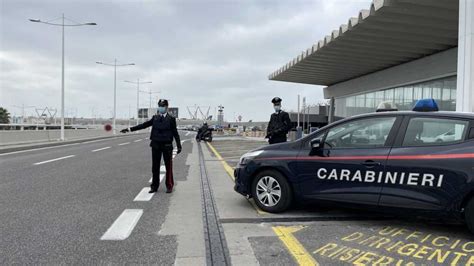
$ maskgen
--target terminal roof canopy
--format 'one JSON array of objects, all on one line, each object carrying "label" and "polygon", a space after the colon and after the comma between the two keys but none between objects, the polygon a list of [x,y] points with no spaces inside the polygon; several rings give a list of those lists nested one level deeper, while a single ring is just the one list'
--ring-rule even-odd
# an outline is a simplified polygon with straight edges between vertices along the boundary
[{"label": "terminal roof canopy", "polygon": [[302,53],[285,65],[270,75],[269,79],[273,80],[329,86],[344,81],[430,55],[454,47],[458,46],[458,24],[459,0],[373,0],[369,10],[363,10],[359,12],[358,17],[349,19],[348,23],[343,25]]}]

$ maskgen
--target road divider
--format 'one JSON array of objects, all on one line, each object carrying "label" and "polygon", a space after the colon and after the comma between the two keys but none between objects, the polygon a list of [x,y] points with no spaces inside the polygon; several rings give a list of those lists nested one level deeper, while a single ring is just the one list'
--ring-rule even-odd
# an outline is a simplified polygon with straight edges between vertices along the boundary
[{"label": "road divider", "polygon": [[110,146],[101,148],[97,149],[91,151],[94,152],[105,150],[111,148]]},{"label": "road divider", "polygon": [[143,209],[125,209],[122,213],[114,222],[104,234],[100,239],[103,240],[124,240],[128,238],[132,232],[141,217],[143,213]]},{"label": "road divider", "polygon": [[47,163],[56,161],[65,159],[75,157],[75,155],[69,155],[67,156],[66,156],[58,158],[48,160],[40,162],[34,163],[34,165],[39,165]]},{"label": "road divider", "polygon": [[155,193],[148,193],[149,187],[144,187],[134,199],[133,201],[150,201],[154,194]]}]

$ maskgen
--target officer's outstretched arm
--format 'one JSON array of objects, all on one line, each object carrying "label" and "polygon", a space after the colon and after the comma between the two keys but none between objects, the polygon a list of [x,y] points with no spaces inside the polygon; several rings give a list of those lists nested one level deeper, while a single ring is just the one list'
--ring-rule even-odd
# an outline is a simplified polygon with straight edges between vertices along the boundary
[{"label": "officer's outstretched arm", "polygon": [[136,126],[130,128],[130,130],[131,132],[147,128],[153,125],[153,121],[154,117],[151,118],[151,119],[143,123]]}]

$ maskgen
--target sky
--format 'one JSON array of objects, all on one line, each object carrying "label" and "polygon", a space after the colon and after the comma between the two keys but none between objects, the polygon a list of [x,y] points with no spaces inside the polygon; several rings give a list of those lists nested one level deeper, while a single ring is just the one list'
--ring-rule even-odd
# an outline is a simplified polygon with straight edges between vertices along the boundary
[{"label": "sky", "polygon": [[[268,75],[282,66],[352,17],[357,16],[359,10],[369,8],[371,0],[240,0],[217,0],[209,1],[187,0],[153,1],[54,0],[0,0],[0,107],[6,107],[13,115],[21,115],[23,104],[27,115],[35,115],[35,108],[60,108],[61,74],[61,27],[29,22],[30,18],[61,23],[58,19],[64,13],[65,17],[77,22],[96,22],[98,26],[65,27],[65,112],[67,116],[86,117],[111,117],[113,112],[114,67],[96,64],[97,61],[113,63],[116,58],[119,64],[135,63],[134,66],[117,67],[117,118],[127,118],[135,115],[137,106],[137,87],[123,80],[137,80],[153,82],[140,86],[141,91],[152,90],[152,107],[156,107],[157,98],[169,99],[170,106],[179,107],[180,117],[189,117],[187,107],[201,106],[205,111],[210,106],[210,115],[215,114],[217,106],[224,105],[225,120],[234,121],[240,115],[243,121],[267,121],[273,109],[271,99],[276,96],[282,97],[283,110],[297,110],[297,94],[306,97],[307,103],[314,104],[324,99],[322,86],[299,84],[268,80]],[[149,107],[149,94],[140,92],[140,108]]]}]

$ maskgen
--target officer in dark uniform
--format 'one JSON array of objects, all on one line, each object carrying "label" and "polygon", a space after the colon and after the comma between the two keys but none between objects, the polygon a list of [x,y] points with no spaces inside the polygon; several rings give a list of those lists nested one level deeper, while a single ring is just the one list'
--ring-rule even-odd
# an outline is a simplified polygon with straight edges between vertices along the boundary
[{"label": "officer in dark uniform", "polygon": [[164,99],[160,99],[158,103],[158,114],[153,116],[151,119],[139,125],[130,128],[121,130],[122,133],[139,130],[152,126],[150,138],[150,146],[152,149],[152,170],[153,176],[150,193],[154,193],[158,190],[160,183],[160,170],[161,156],[164,159],[166,171],[166,185],[167,189],[166,193],[172,193],[174,184],[172,165],[172,158],[173,146],[172,142],[174,137],[177,147],[177,154],[181,152],[182,148],[179,135],[177,129],[176,118],[172,116],[167,112],[168,108],[168,101]]},{"label": "officer in dark uniform", "polygon": [[281,103],[282,99],[278,97],[274,97],[271,102],[273,103],[275,111],[271,116],[267,129],[267,134],[266,136],[269,140],[269,144],[281,143],[287,141],[287,134],[291,127],[291,121],[288,113],[281,110]]}]

